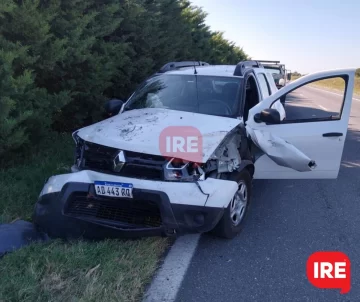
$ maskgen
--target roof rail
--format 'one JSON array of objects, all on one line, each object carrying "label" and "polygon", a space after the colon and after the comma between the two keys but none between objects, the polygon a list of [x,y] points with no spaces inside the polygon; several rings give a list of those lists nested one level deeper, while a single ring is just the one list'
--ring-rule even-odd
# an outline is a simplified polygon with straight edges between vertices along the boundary
[{"label": "roof rail", "polygon": [[234,76],[243,76],[245,71],[245,69],[250,68],[259,68],[263,67],[261,63],[259,61],[251,60],[243,60],[245,61],[240,61],[236,66],[234,73]]},{"label": "roof rail", "polygon": [[181,61],[179,62],[170,62],[164,65],[158,72],[159,73],[163,73],[168,71],[186,67],[201,66],[207,66],[211,64],[205,62],[199,61]]},{"label": "roof rail", "polygon": [[279,64],[280,62],[281,61],[277,61],[265,60],[255,60],[261,63],[270,63]]}]

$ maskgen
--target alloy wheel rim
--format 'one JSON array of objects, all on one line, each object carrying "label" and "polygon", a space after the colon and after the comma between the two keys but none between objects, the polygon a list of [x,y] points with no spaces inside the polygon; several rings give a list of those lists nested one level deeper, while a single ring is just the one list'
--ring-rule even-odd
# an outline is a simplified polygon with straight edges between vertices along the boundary
[{"label": "alloy wheel rim", "polygon": [[231,201],[230,206],[230,217],[233,224],[235,226],[239,225],[242,220],[244,217],[248,199],[248,195],[246,183],[244,181],[240,181],[238,184],[238,190]]}]

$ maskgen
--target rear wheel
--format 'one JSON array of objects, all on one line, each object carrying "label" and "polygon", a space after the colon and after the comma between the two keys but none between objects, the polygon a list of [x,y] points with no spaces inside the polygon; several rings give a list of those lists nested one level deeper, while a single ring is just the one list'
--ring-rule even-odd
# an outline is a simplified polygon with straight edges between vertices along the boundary
[{"label": "rear wheel", "polygon": [[231,239],[241,232],[244,226],[244,223],[247,216],[252,194],[252,178],[248,170],[244,168],[244,170],[240,172],[235,172],[226,174],[221,178],[236,181],[238,185],[238,190],[230,201],[228,206],[225,210],[223,216],[213,231],[214,234],[220,237]]}]

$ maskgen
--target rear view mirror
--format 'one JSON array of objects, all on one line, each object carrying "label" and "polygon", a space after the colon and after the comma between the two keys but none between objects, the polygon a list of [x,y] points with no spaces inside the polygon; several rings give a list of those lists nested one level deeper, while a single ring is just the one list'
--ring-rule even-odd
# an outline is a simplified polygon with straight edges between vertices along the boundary
[{"label": "rear view mirror", "polygon": [[263,122],[269,124],[279,124],[281,121],[280,112],[275,109],[264,109],[259,113],[255,114],[254,118],[255,122],[259,123]]},{"label": "rear view mirror", "polygon": [[111,116],[118,114],[122,107],[124,103],[122,100],[116,99],[112,99],[105,103],[105,110],[108,115]]},{"label": "rear view mirror", "polygon": [[288,73],[287,76],[288,81],[292,80],[291,79],[291,73]]}]

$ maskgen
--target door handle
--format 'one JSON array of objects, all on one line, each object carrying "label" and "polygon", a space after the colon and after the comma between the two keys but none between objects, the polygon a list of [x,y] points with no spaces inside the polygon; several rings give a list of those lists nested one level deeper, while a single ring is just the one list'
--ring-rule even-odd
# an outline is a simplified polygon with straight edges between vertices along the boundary
[{"label": "door handle", "polygon": [[333,132],[329,132],[331,133],[325,133],[324,132],[323,137],[336,137],[343,136],[343,133]]}]

